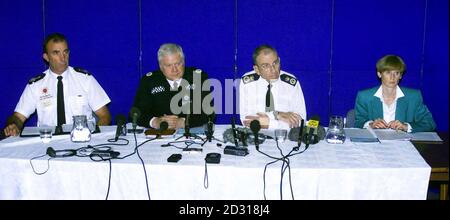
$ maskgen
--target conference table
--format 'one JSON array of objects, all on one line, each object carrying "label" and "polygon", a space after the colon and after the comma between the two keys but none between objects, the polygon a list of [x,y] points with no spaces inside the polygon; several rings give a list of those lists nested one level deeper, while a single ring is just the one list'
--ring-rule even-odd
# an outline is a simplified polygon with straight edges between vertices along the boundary
[{"label": "conference table", "polygon": [[[296,155],[289,157],[289,166],[281,160],[270,158],[262,153],[278,158],[289,153],[298,143],[287,140],[279,143],[279,149],[274,139],[266,139],[259,147],[259,153],[253,144],[248,146],[249,155],[239,156],[224,154],[224,147],[233,143],[221,143],[222,135],[229,125],[216,125],[214,135],[217,139],[200,146],[201,141],[179,136],[164,136],[160,139],[153,140],[143,134],[120,136],[130,142],[126,145],[116,146],[107,141],[115,136],[117,126],[101,126],[101,133],[93,134],[89,142],[81,143],[70,142],[70,135],[53,136],[51,143],[43,144],[39,137],[10,137],[0,141],[0,199],[48,199],[117,200],[121,199],[142,200],[280,200],[354,200],[423,200],[427,198],[427,191],[432,169],[410,141],[383,141],[375,143],[354,143],[348,139],[342,144],[330,144],[323,140],[316,144],[310,145],[305,151],[305,144],[301,145]],[[123,159],[114,159],[102,161],[94,161],[89,157],[70,157],[50,158],[46,153],[49,146],[56,150],[77,149],[100,144],[106,144],[122,156],[131,155]],[[205,156],[209,153],[221,153],[221,159],[219,164],[205,163]],[[176,163],[167,162],[167,158],[174,153],[182,154],[182,159]],[[176,138],[186,142],[174,143],[170,146],[165,145]],[[187,151],[182,149],[191,144],[188,148],[198,148],[202,151]],[[132,154],[139,143],[138,154]],[[447,182],[448,180],[448,158],[447,160]],[[117,143],[126,143],[120,139]]]},{"label": "conference table", "polygon": [[449,171],[449,137],[448,132],[439,132],[438,134],[443,141],[441,142],[414,141],[412,142],[421,155],[425,160],[432,168],[431,172],[430,181],[433,182],[438,182],[440,186],[440,196],[439,196],[441,200],[449,200],[448,193]]}]

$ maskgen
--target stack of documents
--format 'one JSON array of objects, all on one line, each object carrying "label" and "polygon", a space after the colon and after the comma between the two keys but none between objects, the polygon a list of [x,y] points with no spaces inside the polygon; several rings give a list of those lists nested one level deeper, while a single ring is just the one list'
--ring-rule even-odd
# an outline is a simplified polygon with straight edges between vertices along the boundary
[{"label": "stack of documents", "polygon": [[442,140],[436,132],[423,132],[409,133],[402,131],[398,131],[391,129],[372,129],[344,128],[347,137],[349,137],[352,142],[378,142],[381,140],[392,140],[413,141],[417,141],[438,142],[442,142]]}]

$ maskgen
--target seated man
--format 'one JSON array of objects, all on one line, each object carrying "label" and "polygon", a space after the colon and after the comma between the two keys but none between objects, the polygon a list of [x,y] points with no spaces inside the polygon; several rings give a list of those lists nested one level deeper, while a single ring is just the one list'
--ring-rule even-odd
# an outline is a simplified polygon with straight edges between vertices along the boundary
[{"label": "seated man", "polygon": [[[156,71],[150,72],[141,78],[140,84],[135,97],[133,107],[137,108],[142,112],[136,125],[158,129],[162,121],[166,121],[169,125],[169,129],[185,128],[185,121],[189,114],[189,127],[197,127],[208,123],[208,114],[213,121],[214,113],[211,104],[212,99],[208,91],[202,91],[202,84],[207,83],[203,88],[209,88],[208,77],[206,73],[200,69],[194,68],[185,68],[184,54],[181,47],[175,44],[162,44],[158,51],[158,61],[160,69]],[[206,102],[203,101],[207,98]]]},{"label": "seated man", "polygon": [[29,80],[28,84],[25,88],[17,105],[13,115],[9,117],[4,132],[6,136],[18,135],[23,127],[24,122],[28,119],[31,114],[37,111],[38,125],[42,125],[53,126],[65,124],[72,124],[72,116],[77,115],[86,115],[89,120],[95,120],[92,115],[93,110],[98,119],[97,125],[108,125],[111,121],[111,116],[107,106],[110,101],[109,97],[93,76],[88,72],[80,68],[74,68],[69,65],[69,55],[68,42],[64,35],[58,33],[54,33],[46,37],[43,47],[43,58],[50,67],[45,72]]},{"label": "seated man", "polygon": [[239,93],[240,103],[240,117],[242,124],[248,127],[253,119],[259,120],[262,128],[276,129],[279,128],[287,129],[299,126],[299,121],[306,118],[306,108],[302,90],[300,84],[296,78],[291,74],[280,70],[280,59],[276,50],[272,47],[268,45],[261,45],[254,50],[253,57],[253,71],[244,74],[241,80]]}]

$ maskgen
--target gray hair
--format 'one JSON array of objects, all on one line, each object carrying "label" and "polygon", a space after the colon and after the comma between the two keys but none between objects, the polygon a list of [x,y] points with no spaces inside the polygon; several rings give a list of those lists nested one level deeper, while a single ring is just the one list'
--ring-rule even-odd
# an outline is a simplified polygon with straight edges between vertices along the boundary
[{"label": "gray hair", "polygon": [[163,57],[168,55],[179,54],[183,62],[184,62],[184,54],[182,49],[179,45],[171,43],[168,43],[161,45],[157,53],[158,58],[158,62],[160,62],[162,58]]}]

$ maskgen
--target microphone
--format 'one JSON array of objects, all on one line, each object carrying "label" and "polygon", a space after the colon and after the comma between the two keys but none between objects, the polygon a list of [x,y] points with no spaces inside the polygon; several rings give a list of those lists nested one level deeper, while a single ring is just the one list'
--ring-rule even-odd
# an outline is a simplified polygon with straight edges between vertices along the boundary
[{"label": "microphone", "polygon": [[250,129],[251,129],[254,135],[255,139],[255,146],[258,151],[259,149],[258,136],[258,132],[259,132],[261,128],[260,123],[258,120],[255,120],[251,121],[250,125]]},{"label": "microphone", "polygon": [[138,119],[141,115],[141,111],[136,107],[132,107],[130,111],[130,116],[132,119],[132,124],[133,130],[136,130],[137,125],[137,121]]},{"label": "microphone", "polygon": [[306,141],[305,139],[306,149],[312,142],[313,144],[313,139],[312,139],[315,135],[317,138],[317,134],[319,125],[320,117],[316,115],[315,114],[308,122],[306,128]]},{"label": "microphone", "polygon": [[115,135],[115,139],[113,139],[117,142],[119,137],[121,134],[124,126],[126,122],[126,117],[123,115],[120,114],[116,115],[115,119],[117,126]]},{"label": "microphone", "polygon": [[[304,143],[306,143],[306,138],[307,134],[306,133],[307,128],[305,125],[301,130],[300,132],[300,127],[297,127],[290,129],[288,136],[288,140],[296,142],[300,141]],[[315,144],[319,141],[324,139],[326,135],[326,133],[325,128],[319,125],[317,129],[317,138],[315,134],[312,143],[309,144]]]},{"label": "microphone", "polygon": [[207,127],[206,137],[209,143],[210,142],[211,142],[213,137],[214,131],[214,123],[212,119],[212,117],[213,116],[209,115],[206,117],[208,118]]},{"label": "microphone", "polygon": [[160,124],[159,129],[157,132],[156,138],[161,138],[163,131],[166,131],[168,128],[168,122],[164,121],[163,120]]},{"label": "microphone", "polygon": [[48,147],[46,151],[46,154],[50,156],[51,157],[56,157],[56,153],[54,149],[52,147]]},{"label": "microphone", "polygon": [[168,128],[168,123],[166,121],[162,121],[160,124],[159,129],[161,132],[167,130]]},{"label": "microphone", "polygon": [[297,138],[297,148],[296,146],[295,150],[299,150],[299,149],[301,146],[302,139],[303,133],[304,123],[304,119],[301,119],[301,122],[298,135],[300,135]]},{"label": "microphone", "polygon": [[239,145],[238,140],[236,134],[236,129],[235,120],[234,116],[232,116],[231,121],[232,129],[232,133],[236,149],[237,147],[238,149]]}]

